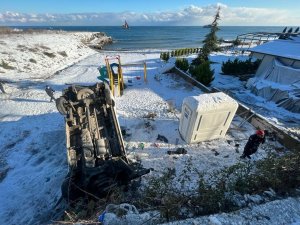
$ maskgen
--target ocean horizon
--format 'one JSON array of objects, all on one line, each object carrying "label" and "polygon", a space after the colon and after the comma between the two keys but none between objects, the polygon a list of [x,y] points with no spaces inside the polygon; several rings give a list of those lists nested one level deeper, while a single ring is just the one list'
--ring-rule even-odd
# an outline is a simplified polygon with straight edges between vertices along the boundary
[{"label": "ocean horizon", "polygon": [[[186,48],[201,47],[206,34],[208,34],[210,30],[209,28],[205,28],[201,26],[130,26],[129,29],[124,29],[120,26],[10,26],[14,28],[25,29],[45,29],[56,30],[73,31],[96,32],[104,32],[107,36],[111,36],[114,43],[104,46],[103,50],[122,50],[155,49],[171,49]],[[219,39],[230,40],[234,40],[239,35],[254,32],[268,32],[277,33],[282,32],[285,26],[219,26],[220,30],[216,33]]]}]

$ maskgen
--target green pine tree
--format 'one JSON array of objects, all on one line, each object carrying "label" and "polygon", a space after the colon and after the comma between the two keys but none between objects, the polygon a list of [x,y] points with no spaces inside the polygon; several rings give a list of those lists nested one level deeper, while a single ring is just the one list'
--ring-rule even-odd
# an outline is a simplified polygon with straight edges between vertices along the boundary
[{"label": "green pine tree", "polygon": [[198,65],[202,63],[203,61],[207,61],[208,59],[209,54],[213,51],[217,51],[219,50],[218,43],[218,39],[216,34],[219,29],[218,24],[219,19],[220,21],[220,7],[218,7],[217,12],[211,25],[210,32],[206,35],[204,40],[203,42],[204,44],[200,51],[197,58],[193,60],[193,65]]},{"label": "green pine tree", "polygon": [[206,62],[202,62],[200,65],[192,66],[191,66],[189,70],[192,76],[193,77],[198,81],[207,86],[214,80],[214,70],[211,70],[210,66],[210,62],[208,61],[204,61]]},{"label": "green pine tree", "polygon": [[220,7],[218,7],[217,12],[211,25],[210,32],[205,36],[205,40],[203,41],[204,45],[203,47],[208,48],[206,49],[210,52],[209,53],[213,51],[217,51],[218,49],[218,39],[216,34],[219,29],[218,24],[218,20],[220,20]]}]

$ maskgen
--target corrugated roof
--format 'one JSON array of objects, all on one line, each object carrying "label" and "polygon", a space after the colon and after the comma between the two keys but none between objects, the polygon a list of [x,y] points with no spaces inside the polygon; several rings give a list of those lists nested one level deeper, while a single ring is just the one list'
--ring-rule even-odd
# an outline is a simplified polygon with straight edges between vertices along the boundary
[{"label": "corrugated roof", "polygon": [[299,37],[297,37],[293,39],[295,40],[277,40],[271,41],[261,45],[249,49],[250,52],[255,52],[270,55],[299,60],[300,60],[300,44]]}]

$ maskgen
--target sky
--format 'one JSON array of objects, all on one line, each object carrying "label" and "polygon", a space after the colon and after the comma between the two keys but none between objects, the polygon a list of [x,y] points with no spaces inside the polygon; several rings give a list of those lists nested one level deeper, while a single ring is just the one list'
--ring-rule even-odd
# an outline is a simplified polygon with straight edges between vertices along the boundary
[{"label": "sky", "polygon": [[158,25],[175,26],[180,25],[199,26],[211,23],[218,7],[221,6],[221,16],[220,25],[255,26],[262,26],[266,25],[273,26],[298,26],[300,19],[300,0],[227,0],[219,1],[197,0],[153,0],[149,1],[137,0],[116,0],[112,1],[96,0],[42,0],[1,0],[0,17],[0,25],[65,25],[120,26],[126,19],[131,26],[150,25]]},{"label": "sky", "polygon": [[[64,122],[63,116],[58,113],[55,104],[49,104],[49,98],[44,90],[44,85],[48,84],[56,90],[55,97],[59,97],[62,89],[71,83],[93,85],[97,80],[99,64],[105,64],[105,59],[108,52],[102,51],[97,54],[81,42],[82,37],[64,33],[52,34],[54,35],[40,34],[43,36],[31,35],[13,35],[1,36],[1,52],[6,62],[22,71],[10,70],[0,74],[0,79],[13,81],[4,85],[8,95],[0,94],[0,110],[1,120],[0,124],[1,162],[1,171],[9,170],[0,184],[0,224],[6,225],[13,224],[47,224],[46,219],[51,216],[50,225],[53,220],[54,206],[61,195],[60,186],[67,173]],[[159,60],[159,51],[119,51],[122,63],[147,62],[147,75],[148,83],[144,83],[143,79],[138,80],[134,77],[143,74],[143,65],[123,67],[124,82],[133,81],[127,87],[122,97],[115,98],[119,123],[128,129],[131,136],[128,140],[128,157],[142,160],[142,166],[156,169],[142,179],[142,184],[148,183],[149,179],[159,175],[168,168],[177,168],[172,186],[188,194],[197,187],[197,170],[209,175],[214,171],[237,163],[247,138],[255,129],[241,118],[235,118],[231,129],[226,138],[187,146],[181,138],[178,131],[180,111],[183,99],[188,96],[194,96],[202,93],[199,89],[190,85],[183,80],[172,76],[158,76],[159,82],[153,78],[174,66],[175,57],[167,63]],[[238,90],[239,99],[250,103],[253,110],[259,107],[269,119],[287,133],[296,132],[296,128],[284,128],[280,118],[291,121],[299,122],[300,114],[291,113],[262,98],[251,94],[245,90],[243,82],[235,77],[220,75],[222,62],[238,57],[239,60],[246,60],[248,56],[232,55],[228,54],[213,54],[211,60],[218,63],[211,64],[215,72],[214,86],[228,90]],[[289,198],[283,201],[265,204],[257,210],[254,206],[240,213],[237,218],[221,213],[220,221],[215,219],[203,222],[193,221],[186,222],[186,224],[252,224],[282,224],[299,225],[300,217],[299,201],[293,198]],[[267,141],[251,159],[253,161],[261,159],[271,147],[280,147],[276,143]],[[168,150],[174,150],[178,147],[183,147],[188,151],[187,155],[173,157],[166,154]],[[145,128],[143,117],[152,111],[157,116],[150,122],[151,127]],[[43,51],[56,52],[66,52],[68,56],[45,57]],[[168,139],[169,144],[156,140],[158,134],[163,135]],[[168,101],[176,107],[175,113],[168,113]],[[49,77],[55,70],[67,67],[59,73]],[[140,143],[144,143],[144,149],[136,148]],[[153,211],[142,218],[153,217]],[[37,63],[28,63],[30,58],[35,59]],[[126,224],[142,225],[141,221]],[[190,64],[195,55],[187,57]],[[239,154],[234,146],[239,143]],[[114,221],[109,224],[125,224],[120,222]],[[180,141],[176,147],[176,137]],[[14,59],[13,63],[5,59]],[[258,199],[253,194],[251,199]],[[236,197],[241,202],[244,198]],[[131,215],[137,220],[138,215]],[[242,124],[239,130],[234,129]],[[156,148],[152,143],[158,144]],[[50,50],[45,50],[46,45]],[[231,140],[230,144],[225,140]],[[7,156],[8,165],[5,161]]]}]

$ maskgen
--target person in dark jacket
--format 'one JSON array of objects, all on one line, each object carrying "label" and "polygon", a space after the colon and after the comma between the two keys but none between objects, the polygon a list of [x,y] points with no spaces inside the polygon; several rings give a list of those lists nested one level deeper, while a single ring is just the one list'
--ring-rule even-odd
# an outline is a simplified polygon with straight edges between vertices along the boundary
[{"label": "person in dark jacket", "polygon": [[46,92],[50,98],[50,102],[52,102],[52,100],[55,100],[54,96],[54,92],[55,92],[52,88],[47,85],[45,89]]},{"label": "person in dark jacket", "polygon": [[247,143],[246,144],[244,148],[244,151],[241,157],[239,158],[246,158],[246,157],[250,159],[251,158],[250,155],[254,154],[258,149],[259,146],[265,142],[265,134],[264,130],[257,130],[256,133],[250,136]]}]

